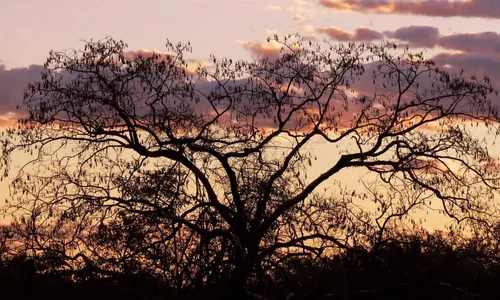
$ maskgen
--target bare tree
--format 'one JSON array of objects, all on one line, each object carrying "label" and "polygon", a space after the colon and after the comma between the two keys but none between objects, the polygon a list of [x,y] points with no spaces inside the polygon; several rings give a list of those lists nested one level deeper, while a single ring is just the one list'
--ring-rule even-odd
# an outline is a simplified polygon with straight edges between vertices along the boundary
[{"label": "bare tree", "polygon": [[[392,44],[379,45],[316,43],[290,36],[283,39],[273,38],[283,46],[278,58],[253,61],[238,61],[212,56],[214,66],[189,68],[183,53],[191,51],[190,44],[167,44],[167,54],[136,55],[125,51],[126,43],[109,39],[87,43],[83,51],[51,52],[40,80],[27,88],[23,107],[29,113],[3,137],[3,168],[7,175],[12,165],[11,154],[22,149],[32,155],[13,182],[14,199],[9,207],[26,210],[25,225],[31,229],[30,244],[34,251],[54,251],[64,256],[71,266],[80,264],[100,273],[145,269],[173,281],[180,288],[227,280],[233,296],[249,297],[248,287],[265,295],[262,286],[268,275],[290,258],[302,255],[315,257],[363,244],[381,245],[387,238],[386,232],[411,221],[411,211],[428,208],[430,200],[440,201],[443,212],[461,224],[486,224],[497,215],[493,199],[498,183],[495,160],[478,137],[473,136],[466,125],[477,122],[487,125],[491,134],[497,134],[497,112],[491,101],[494,91],[488,79],[450,74],[421,55],[399,50]],[[364,195],[348,190],[332,177],[347,168],[361,168],[370,171],[386,189],[370,196],[379,210],[367,211],[358,205]],[[328,166],[315,159],[314,144],[319,142],[329,146],[336,161]],[[324,172],[311,178],[311,165],[323,164]],[[327,183],[333,194],[319,191]]]}]

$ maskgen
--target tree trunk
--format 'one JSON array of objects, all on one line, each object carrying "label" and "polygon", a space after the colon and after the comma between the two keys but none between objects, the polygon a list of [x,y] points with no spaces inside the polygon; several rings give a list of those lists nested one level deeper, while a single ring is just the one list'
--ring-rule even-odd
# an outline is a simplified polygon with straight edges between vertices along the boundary
[{"label": "tree trunk", "polygon": [[250,253],[247,255],[240,253],[241,254],[236,254],[234,268],[229,279],[228,284],[228,299],[240,299],[245,300],[256,299],[249,292],[247,289],[247,282],[252,272],[255,260],[255,256]]},{"label": "tree trunk", "polygon": [[236,299],[249,300],[254,298],[247,292],[246,286],[248,278],[250,274],[247,265],[244,261],[242,265],[236,265],[234,269],[228,282],[228,294],[226,299]]}]

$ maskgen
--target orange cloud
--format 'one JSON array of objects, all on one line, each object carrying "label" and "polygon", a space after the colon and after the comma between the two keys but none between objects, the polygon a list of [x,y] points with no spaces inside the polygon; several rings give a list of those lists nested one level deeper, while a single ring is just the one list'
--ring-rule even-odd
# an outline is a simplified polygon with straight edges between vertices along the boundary
[{"label": "orange cloud", "polygon": [[[140,50],[125,52],[124,57],[129,60],[133,60],[140,56],[144,58],[149,58],[153,56],[153,55],[157,55],[159,60],[163,60],[172,55],[170,53],[164,52],[158,50],[138,49]],[[189,59],[187,67],[181,67],[189,74],[195,74],[197,69],[198,65],[209,66],[209,64],[203,61],[196,59]]]},{"label": "orange cloud", "polygon": [[300,24],[304,24],[307,20],[307,18],[302,15],[298,13],[297,13],[294,18],[294,20]]},{"label": "orange cloud", "polygon": [[340,41],[348,41],[352,38],[352,34],[341,29],[336,27],[330,26],[332,27],[328,27],[318,28],[318,32],[328,35],[331,38]]},{"label": "orange cloud", "polygon": [[281,6],[277,5],[267,5],[266,8],[268,10],[281,10],[282,8]]},{"label": "orange cloud", "polygon": [[265,58],[270,59],[275,59],[279,57],[282,45],[272,39],[270,42],[260,43],[251,42],[239,40],[237,42],[241,45],[247,50],[257,59],[261,59]]}]

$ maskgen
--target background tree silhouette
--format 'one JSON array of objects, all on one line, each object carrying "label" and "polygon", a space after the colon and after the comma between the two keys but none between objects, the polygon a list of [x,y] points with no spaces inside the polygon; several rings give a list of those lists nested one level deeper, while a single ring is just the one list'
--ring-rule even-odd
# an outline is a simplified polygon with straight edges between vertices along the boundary
[{"label": "background tree silhouette", "polygon": [[[109,39],[88,42],[82,51],[51,52],[40,81],[28,86],[23,106],[28,115],[3,137],[2,167],[7,177],[12,165],[11,154],[21,149],[34,158],[24,165],[13,182],[14,196],[7,209],[18,210],[17,226],[23,230],[26,250],[62,259],[59,268],[93,277],[146,274],[165,278],[175,289],[190,289],[221,282],[228,288],[230,297],[247,298],[266,294],[266,284],[295,257],[324,258],[344,250],[379,249],[395,238],[396,228],[416,223],[413,211],[429,208],[431,199],[439,201],[441,210],[459,224],[486,231],[497,214],[494,198],[498,184],[495,159],[481,140],[472,134],[466,125],[477,122],[487,125],[490,134],[498,134],[497,111],[490,100],[495,92],[488,79],[450,74],[421,55],[397,50],[393,44],[371,45],[358,44],[334,45],[290,36],[273,39],[283,47],[278,58],[253,61],[238,61],[212,56],[214,66],[189,68],[184,57],[191,49],[189,44],[166,44],[168,54],[135,55],[125,51],[126,43]],[[334,179],[334,175],[347,168],[361,168],[375,175],[375,185],[366,193],[353,192]],[[314,145],[319,142],[330,147],[335,161],[330,165],[315,160]],[[358,203],[364,199],[372,199],[375,205],[373,211],[364,210]],[[311,176],[312,164],[321,164],[324,169],[319,176]],[[367,87],[377,92],[360,96],[355,93]],[[331,187],[332,194],[320,190],[326,183]]]}]

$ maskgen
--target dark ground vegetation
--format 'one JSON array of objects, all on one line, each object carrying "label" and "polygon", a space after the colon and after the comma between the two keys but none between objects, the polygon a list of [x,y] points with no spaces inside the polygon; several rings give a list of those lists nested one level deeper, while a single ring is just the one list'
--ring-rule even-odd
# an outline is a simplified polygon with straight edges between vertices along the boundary
[{"label": "dark ground vegetation", "polygon": [[[492,248],[483,241],[473,238],[463,238],[438,231],[432,234],[421,231],[417,233],[400,236],[399,242],[390,242],[373,252],[360,248],[327,258],[315,259],[300,258],[289,260],[283,267],[282,271],[270,275],[265,286],[267,299],[468,299],[497,299],[498,283],[500,279],[500,267],[497,249]],[[0,268],[0,294],[5,295],[15,295],[16,299],[29,299],[41,297],[45,299],[223,299],[228,290],[226,282],[215,282],[205,286],[183,290],[176,289],[172,282],[165,281],[159,276],[138,270],[125,274],[104,275],[83,269],[75,273],[61,270],[55,257],[30,257],[21,255],[12,257],[3,252]]]}]

